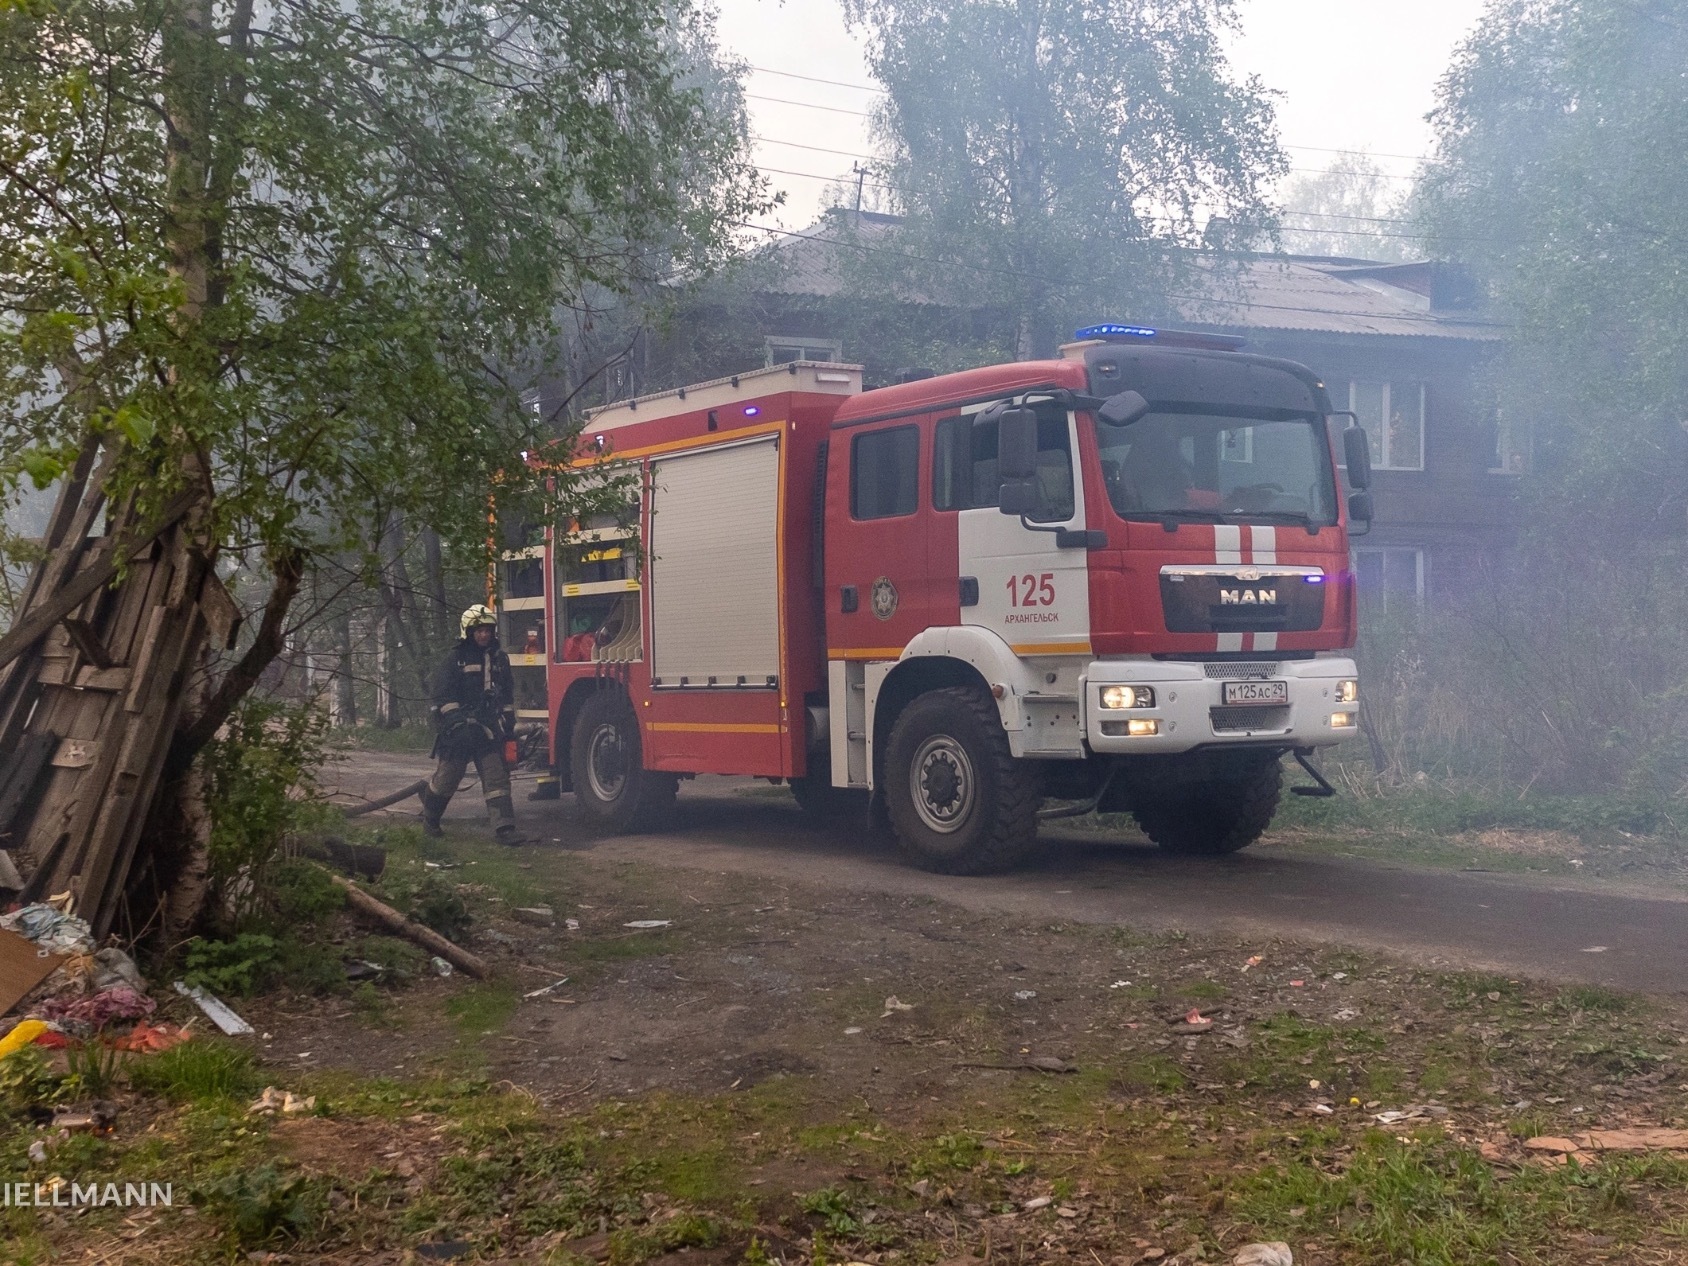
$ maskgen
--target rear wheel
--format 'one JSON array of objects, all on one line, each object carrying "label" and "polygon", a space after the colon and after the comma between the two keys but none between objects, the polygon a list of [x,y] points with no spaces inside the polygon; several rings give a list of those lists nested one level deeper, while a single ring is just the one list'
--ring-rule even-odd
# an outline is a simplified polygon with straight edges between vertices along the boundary
[{"label": "rear wheel", "polygon": [[1163,850],[1179,855],[1218,856],[1237,852],[1255,842],[1271,823],[1281,794],[1281,769],[1279,753],[1221,752],[1204,754],[1201,765],[1181,775],[1145,782],[1132,790],[1132,812],[1145,834]]},{"label": "rear wheel", "polygon": [[1035,844],[1041,789],[1034,770],[1013,758],[995,706],[979,691],[957,686],[931,692],[913,700],[896,720],[888,741],[885,768],[885,802],[901,848],[912,861],[925,869],[952,874],[977,874],[1006,869],[1020,862]]},{"label": "rear wheel", "polygon": [[678,787],[677,776],[644,769],[636,717],[625,696],[613,691],[602,691],[588,700],[577,715],[570,746],[571,779],[577,800],[594,820],[615,831],[647,830],[673,803]]}]

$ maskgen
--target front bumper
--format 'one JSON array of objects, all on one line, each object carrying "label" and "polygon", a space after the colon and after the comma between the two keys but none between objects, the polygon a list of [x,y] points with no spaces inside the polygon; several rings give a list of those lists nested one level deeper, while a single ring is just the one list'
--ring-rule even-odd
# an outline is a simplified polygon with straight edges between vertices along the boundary
[{"label": "front bumper", "polygon": [[[1344,714],[1357,723],[1359,702],[1337,703],[1337,682],[1358,677],[1352,659],[1272,660],[1264,657],[1257,661],[1196,662],[1132,659],[1092,661],[1080,683],[1086,741],[1098,753],[1177,753],[1201,747],[1275,744],[1287,747],[1316,747],[1334,745],[1357,733],[1357,725],[1332,727],[1332,714]],[[1280,705],[1224,705],[1224,682],[1249,679],[1287,682],[1288,703]],[[1109,685],[1147,685],[1155,690],[1155,705],[1144,709],[1103,709],[1100,705],[1100,688]],[[1130,720],[1155,720],[1157,733],[1133,736],[1125,731]]]}]

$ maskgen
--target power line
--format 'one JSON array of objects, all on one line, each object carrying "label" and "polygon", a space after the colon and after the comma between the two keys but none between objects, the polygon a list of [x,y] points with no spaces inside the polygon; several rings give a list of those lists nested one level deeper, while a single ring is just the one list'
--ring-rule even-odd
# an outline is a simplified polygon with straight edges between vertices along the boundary
[{"label": "power line", "polygon": [[750,69],[755,72],[862,91],[881,93],[887,90],[882,86],[874,85],[863,85],[828,79],[765,67],[752,65]]}]

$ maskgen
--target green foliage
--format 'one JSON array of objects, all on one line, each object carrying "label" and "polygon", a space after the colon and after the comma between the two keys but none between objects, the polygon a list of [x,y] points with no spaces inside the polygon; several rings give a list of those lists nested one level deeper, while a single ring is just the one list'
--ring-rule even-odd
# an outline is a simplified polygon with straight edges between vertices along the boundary
[{"label": "green foliage", "polygon": [[[326,718],[315,708],[287,706],[271,700],[247,699],[231,716],[223,735],[206,746],[200,757],[212,822],[209,844],[209,873],[215,908],[237,927],[261,913],[274,896],[268,885],[269,871],[286,834],[301,825],[327,743]],[[294,870],[287,875],[290,891],[303,882]]]},{"label": "green foliage", "polygon": [[423,870],[389,871],[381,883],[382,893],[389,903],[412,919],[454,941],[461,941],[473,922],[465,901],[452,882],[436,873]]},{"label": "green foliage", "polygon": [[128,1062],[129,1056],[101,1039],[93,1038],[69,1045],[66,1050],[67,1066],[67,1094],[73,1098],[105,1098],[110,1095]]},{"label": "green foliage", "polygon": [[803,1196],[801,1203],[802,1210],[819,1221],[833,1235],[841,1237],[853,1236],[861,1230],[853,1199],[847,1191],[833,1186]]},{"label": "green foliage", "polygon": [[326,1193],[304,1174],[283,1172],[275,1163],[269,1163],[256,1168],[229,1173],[197,1184],[190,1193],[195,1205],[209,1210],[238,1247],[249,1248],[302,1238],[320,1221],[326,1204]]},{"label": "green foliage", "polygon": [[16,1113],[62,1101],[70,1090],[65,1079],[53,1071],[46,1053],[32,1044],[0,1059],[0,1108]]},{"label": "green foliage", "polygon": [[282,983],[306,992],[321,993],[336,991],[345,985],[345,973],[337,951],[290,932],[274,936],[265,933],[241,932],[226,940],[195,938],[189,941],[184,951],[185,980],[222,996],[249,997]]},{"label": "green foliage", "polygon": [[1271,224],[1270,189],[1288,164],[1277,142],[1271,104],[1257,81],[1236,81],[1228,70],[1222,41],[1236,20],[1233,0],[1163,0],[1151,5],[1100,5],[1077,0],[848,0],[845,13],[865,33],[870,67],[887,92],[874,121],[885,157],[875,176],[891,188],[890,207],[908,216],[895,238],[864,239],[857,290],[998,309],[1019,355],[1048,354],[1080,318],[1162,311],[1179,263],[1169,246],[1202,244],[1209,214],[1247,231]]},{"label": "green foliage", "polygon": [[139,1057],[129,1062],[128,1081],[136,1091],[164,1096],[175,1102],[210,1104],[231,1099],[239,1100],[256,1094],[261,1087],[261,1078],[254,1059],[250,1052],[213,1038],[195,1038],[158,1053]]}]

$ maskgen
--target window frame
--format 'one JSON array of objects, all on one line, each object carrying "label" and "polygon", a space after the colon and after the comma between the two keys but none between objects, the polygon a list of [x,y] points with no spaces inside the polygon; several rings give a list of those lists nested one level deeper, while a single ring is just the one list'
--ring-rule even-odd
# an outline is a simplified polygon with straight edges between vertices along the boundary
[{"label": "window frame", "polygon": [[[771,368],[777,365],[795,362],[776,360],[775,348],[795,348],[801,353],[825,347],[831,355],[822,363],[842,363],[842,340],[823,336],[810,337],[802,336],[788,336],[771,334],[764,336],[764,346],[765,366]],[[812,359],[800,354],[794,361],[806,361]]]},{"label": "window frame", "polygon": [[[1391,554],[1412,554],[1414,562],[1414,584],[1410,595],[1413,611],[1422,609],[1426,601],[1429,564],[1428,554],[1424,547],[1405,545],[1356,545],[1351,548],[1350,566],[1357,579],[1359,574],[1359,560],[1362,555],[1379,555],[1383,581],[1375,598],[1367,600],[1377,604],[1377,611],[1389,616],[1391,591],[1387,580],[1387,556]],[[1404,591],[1395,591],[1398,598],[1408,596]]]},{"label": "window frame", "polygon": [[[1366,429],[1357,409],[1358,386],[1363,385],[1382,387],[1382,414],[1378,439],[1379,459],[1373,462],[1373,469],[1381,470],[1423,473],[1427,467],[1428,433],[1428,399],[1427,384],[1423,381],[1357,378],[1347,380],[1346,403],[1337,408],[1336,412],[1352,413],[1361,428]],[[1411,388],[1417,391],[1418,427],[1417,465],[1399,465],[1392,460],[1388,420],[1392,415],[1396,388]],[[1345,455],[1337,441],[1337,465],[1346,473]]]},{"label": "window frame", "polygon": [[[921,493],[920,464],[923,445],[922,436],[923,429],[916,421],[899,425],[882,427],[858,432],[851,439],[849,467],[849,511],[852,522],[864,523],[877,522],[910,517],[919,514],[921,507]],[[859,457],[863,442],[901,433],[912,433],[915,438],[914,454],[915,474],[912,483],[913,503],[909,509],[893,513],[865,516],[858,514],[858,479],[860,471]]]},{"label": "window frame", "polygon": [[[966,487],[972,489],[972,435],[990,404],[941,416],[932,426],[932,458],[929,494],[934,512],[957,513],[963,510],[984,509],[1000,510],[999,499],[977,504],[969,494],[964,504],[951,504],[940,501],[938,480],[941,460],[961,455],[945,447],[951,445],[965,451]],[[1060,409],[1059,420],[1068,467],[1068,494],[1075,508],[1067,514],[1044,518],[1028,514],[1029,521],[1043,526],[1070,523],[1075,517],[1082,476],[1080,470],[1081,453],[1074,427],[1074,412],[1049,400],[1036,399],[1025,402],[1027,408],[1036,409],[1046,404]]]}]

